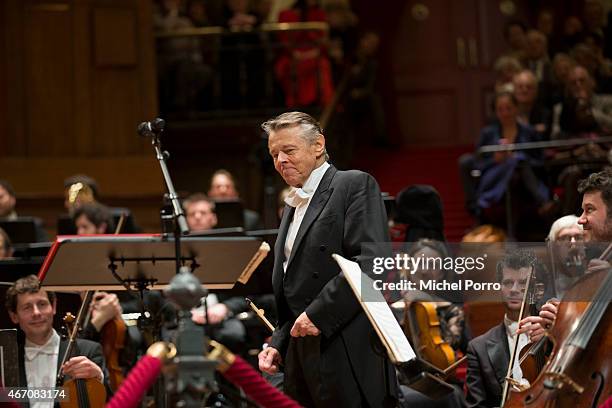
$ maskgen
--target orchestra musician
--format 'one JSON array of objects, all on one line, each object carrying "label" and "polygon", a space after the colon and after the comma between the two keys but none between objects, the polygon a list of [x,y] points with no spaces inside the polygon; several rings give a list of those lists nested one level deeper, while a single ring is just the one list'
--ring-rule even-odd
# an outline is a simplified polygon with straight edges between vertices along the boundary
[{"label": "orchestra musician", "polygon": [[379,188],[373,177],[360,171],[339,171],[329,163],[323,133],[317,121],[309,115],[299,112],[287,112],[261,125],[268,135],[268,146],[276,169],[292,188],[287,198],[276,244],[273,284],[279,320],[270,345],[259,354],[259,366],[262,371],[274,375],[284,363],[285,380],[284,391],[302,405],[310,407],[383,407],[386,395],[397,396],[397,384],[394,370],[385,358],[375,353],[371,345],[373,329],[347,282],[339,272],[339,268],[330,256],[334,252],[365,265],[367,258],[361,247],[361,243],[388,241],[387,219]]},{"label": "orchestra musician", "polygon": [[[553,302],[546,303],[542,308],[539,316],[534,316],[518,321],[524,294],[528,277],[535,267],[537,259],[532,252],[519,249],[509,253],[497,263],[497,279],[501,284],[501,295],[505,310],[504,321],[484,334],[475,338],[469,342],[467,351],[468,365],[466,384],[467,388],[466,402],[468,407],[473,408],[498,407],[502,397],[502,393],[515,340],[518,334],[518,353],[525,346],[531,342],[537,342],[544,334],[544,329],[552,326],[557,310],[557,304]],[[522,386],[528,386],[528,381],[522,377],[521,367],[517,358],[512,369],[512,377],[514,381]]]},{"label": "orchestra musician", "polygon": [[[68,342],[62,339],[53,327],[53,317],[56,312],[56,298],[54,293],[44,290],[36,276],[31,275],[24,278],[19,279],[7,290],[5,302],[6,308],[13,323],[17,324],[25,336],[25,341],[20,341],[19,350],[20,377],[19,381],[20,387],[42,387],[47,388],[55,386],[57,373]],[[64,364],[63,369],[64,374],[75,379],[95,379],[106,384],[105,363],[100,344],[87,340],[77,339],[76,348],[76,356],[71,358]],[[53,407],[53,402],[31,401],[30,406],[38,408],[45,407]]]}]

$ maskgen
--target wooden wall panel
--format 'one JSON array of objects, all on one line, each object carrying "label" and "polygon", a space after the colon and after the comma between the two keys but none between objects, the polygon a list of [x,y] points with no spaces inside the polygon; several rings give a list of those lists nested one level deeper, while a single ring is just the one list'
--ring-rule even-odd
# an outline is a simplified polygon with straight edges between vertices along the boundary
[{"label": "wooden wall panel", "polygon": [[[7,119],[8,117],[7,79],[7,71],[5,63],[0,63],[0,136],[0,156],[7,154],[8,142],[7,143],[8,127]],[[0,29],[0,56],[4,56],[7,55],[7,42],[6,40],[7,36],[6,29]],[[6,2],[0,2],[0,22],[6,21]]]},{"label": "wooden wall panel", "polygon": [[94,58],[96,68],[107,67],[133,67],[137,64],[136,27],[136,10],[128,9],[97,8],[93,10],[94,46]]},{"label": "wooden wall panel", "polygon": [[0,146],[0,156],[39,157],[109,157],[148,153],[147,143],[136,139],[134,130],[140,121],[153,118],[156,114],[157,99],[151,1],[126,0],[122,1],[81,0],[77,1],[3,0],[2,5],[2,59],[10,62],[0,74],[5,85],[1,90],[0,114],[6,112],[6,138]]},{"label": "wooden wall panel", "polygon": [[108,156],[143,152],[148,143],[136,134],[137,125],[142,121],[153,118],[142,114],[139,83],[134,78],[131,72],[120,70],[105,70],[101,69],[93,71],[92,97],[93,109],[96,114],[91,135],[94,139],[92,142],[94,146],[95,156]]},{"label": "wooden wall panel", "polygon": [[25,73],[24,78],[26,107],[25,126],[27,130],[26,151],[27,156],[53,156],[72,155],[76,153],[74,144],[65,142],[74,138],[72,119],[75,113],[73,94],[74,85],[73,65],[65,63],[72,61],[73,33],[70,5],[66,4],[35,4],[25,6],[23,24]]}]

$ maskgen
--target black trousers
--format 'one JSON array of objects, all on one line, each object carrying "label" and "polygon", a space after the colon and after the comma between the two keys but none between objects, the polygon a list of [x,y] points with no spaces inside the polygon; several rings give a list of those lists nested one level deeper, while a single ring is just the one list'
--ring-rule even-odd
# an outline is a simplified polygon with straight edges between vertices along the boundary
[{"label": "black trousers", "polygon": [[291,338],[285,361],[285,375],[284,392],[306,407],[313,408],[369,407],[355,378],[342,337],[338,336],[330,341],[319,336],[307,336],[302,338]]}]

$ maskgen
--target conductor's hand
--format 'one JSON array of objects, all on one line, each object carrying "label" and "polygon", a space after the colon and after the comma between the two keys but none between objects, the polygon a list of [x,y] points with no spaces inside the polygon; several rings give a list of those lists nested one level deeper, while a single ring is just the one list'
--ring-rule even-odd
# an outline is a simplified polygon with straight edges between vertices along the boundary
[{"label": "conductor's hand", "polygon": [[268,347],[259,353],[258,357],[258,361],[259,369],[263,372],[270,374],[274,374],[278,372],[279,366],[282,362],[281,356],[277,349],[273,347]]},{"label": "conductor's hand", "polygon": [[91,322],[99,333],[105,324],[116,317],[121,317],[122,311],[117,295],[104,292],[97,292],[91,304],[92,311],[91,318]]},{"label": "conductor's hand", "polygon": [[296,320],[289,334],[293,337],[317,336],[321,333],[320,331],[309,318],[304,311]]},{"label": "conductor's hand", "polygon": [[63,366],[63,373],[75,379],[84,379],[95,378],[102,382],[103,376],[102,371],[100,367],[88,358],[84,356],[78,356],[72,358],[66,362]]}]

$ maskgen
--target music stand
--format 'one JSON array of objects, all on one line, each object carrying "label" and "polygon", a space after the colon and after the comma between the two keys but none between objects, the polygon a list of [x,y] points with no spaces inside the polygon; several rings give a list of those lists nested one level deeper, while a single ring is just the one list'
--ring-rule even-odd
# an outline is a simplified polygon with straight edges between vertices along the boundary
[{"label": "music stand", "polygon": [[[158,235],[137,234],[125,235],[58,236],[39,272],[39,278],[47,290],[126,290],[128,285],[138,288],[142,284],[153,289],[165,289],[176,274],[176,268],[174,239]],[[260,247],[262,241],[249,237],[184,237],[181,242],[181,262],[190,267],[193,273],[208,289],[228,289],[232,288]]]},{"label": "music stand", "polygon": [[215,202],[215,211],[218,220],[217,227],[218,228],[244,227],[244,220],[243,205],[240,200],[220,200]]},{"label": "music stand", "polygon": [[7,234],[13,244],[17,244],[37,242],[38,240],[38,227],[41,223],[40,219],[33,217],[19,217],[14,220],[0,220],[0,226]]}]

